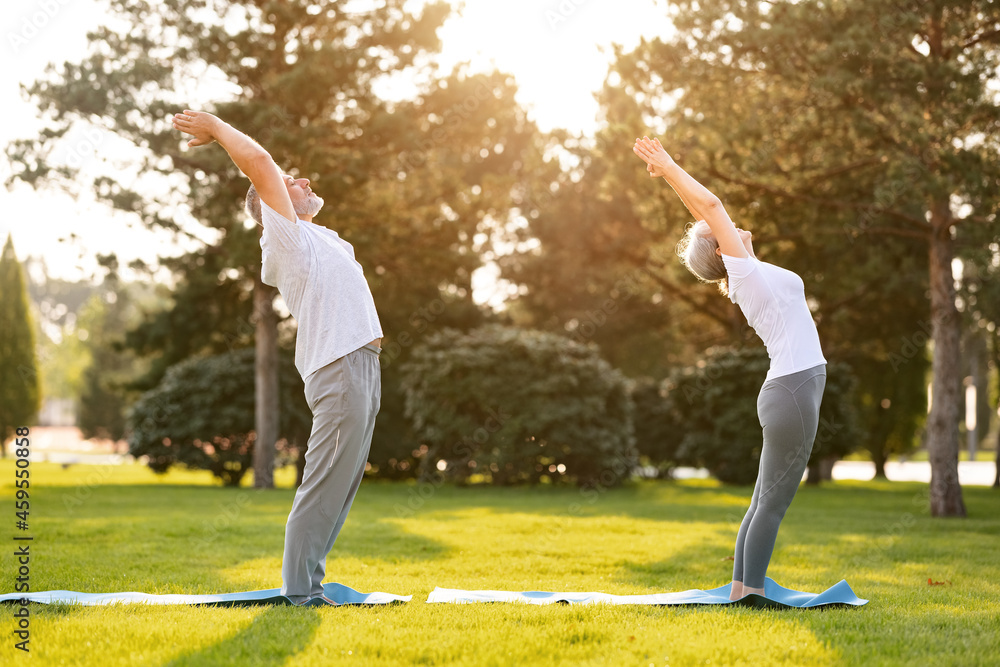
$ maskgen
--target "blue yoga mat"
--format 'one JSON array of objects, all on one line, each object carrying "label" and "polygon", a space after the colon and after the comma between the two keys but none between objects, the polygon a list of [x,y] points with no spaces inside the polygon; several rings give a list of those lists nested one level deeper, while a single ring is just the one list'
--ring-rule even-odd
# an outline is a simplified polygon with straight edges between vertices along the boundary
[{"label": "blue yoga mat", "polygon": [[660,606],[689,605],[732,605],[772,608],[814,608],[833,605],[859,606],[867,604],[868,600],[858,598],[845,580],[819,594],[796,591],[782,587],[768,577],[765,582],[765,596],[752,594],[735,601],[728,600],[732,583],[714,589],[706,590],[695,589],[679,592],[641,595],[612,595],[601,593],[514,592],[481,590],[477,591],[437,588],[429,596],[427,603],[519,602],[537,605],[558,603],[575,604],[649,605]]},{"label": "blue yoga mat", "polygon": [[[22,594],[12,594],[0,595],[0,602],[15,602],[26,599],[32,602],[47,604],[61,603],[91,606],[127,603],[157,605],[173,605],[234,606],[289,605],[293,604],[288,598],[280,594],[279,588],[265,590],[209,595],[164,594],[160,595],[135,592],[111,593],[85,593],[61,590]],[[409,602],[413,596],[399,596],[380,592],[362,593],[337,583],[324,584],[325,595],[333,601],[346,605],[379,605]]]}]

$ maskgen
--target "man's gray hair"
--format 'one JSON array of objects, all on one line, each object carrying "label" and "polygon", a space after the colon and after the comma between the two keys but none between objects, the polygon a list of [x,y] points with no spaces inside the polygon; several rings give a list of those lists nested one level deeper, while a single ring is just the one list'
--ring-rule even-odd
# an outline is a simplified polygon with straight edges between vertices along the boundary
[{"label": "man's gray hair", "polygon": [[702,281],[717,283],[721,293],[728,296],[728,274],[722,258],[716,251],[720,246],[706,221],[701,220],[688,227],[684,236],[677,246],[677,252],[686,268]]},{"label": "man's gray hair", "polygon": [[245,198],[245,210],[258,224],[262,224],[262,220],[261,201],[254,185],[252,183]]}]

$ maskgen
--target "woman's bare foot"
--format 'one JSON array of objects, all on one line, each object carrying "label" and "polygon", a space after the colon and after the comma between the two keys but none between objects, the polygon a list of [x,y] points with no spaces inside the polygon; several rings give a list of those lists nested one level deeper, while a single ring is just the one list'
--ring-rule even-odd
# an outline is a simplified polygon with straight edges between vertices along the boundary
[{"label": "woman's bare foot", "polygon": [[739,599],[743,597],[744,593],[743,592],[744,588],[742,582],[733,580],[732,584],[730,597],[730,601],[734,601]]},{"label": "woman's bare foot", "polygon": [[764,597],[764,588],[754,588],[745,586],[742,582],[733,580],[731,589],[730,601],[734,601],[751,594],[756,594]]}]

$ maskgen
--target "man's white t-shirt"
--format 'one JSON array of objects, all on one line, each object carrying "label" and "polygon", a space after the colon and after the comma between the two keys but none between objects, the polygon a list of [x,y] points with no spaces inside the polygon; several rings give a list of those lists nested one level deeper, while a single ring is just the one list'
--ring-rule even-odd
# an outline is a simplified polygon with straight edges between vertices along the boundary
[{"label": "man's white t-shirt", "polygon": [[277,288],[298,324],[295,358],[295,366],[303,378],[383,335],[372,295],[361,265],[356,261],[353,247],[332,230],[307,221],[292,222],[276,212],[262,201],[262,282]]},{"label": "man's white t-shirt", "polygon": [[771,361],[766,380],[798,372],[826,363],[821,348],[817,330],[805,298],[803,280],[793,272],[751,257],[737,258],[722,254],[728,274],[729,298],[740,307],[750,325],[764,343]]}]

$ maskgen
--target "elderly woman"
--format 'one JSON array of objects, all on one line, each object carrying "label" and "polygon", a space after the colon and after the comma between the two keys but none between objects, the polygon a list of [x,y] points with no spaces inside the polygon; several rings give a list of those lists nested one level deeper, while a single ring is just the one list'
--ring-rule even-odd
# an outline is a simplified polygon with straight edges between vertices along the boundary
[{"label": "elderly woman", "polygon": [[820,406],[826,382],[826,364],[815,325],[806,302],[803,282],[797,274],[755,258],[751,232],[736,228],[719,199],[676,164],[656,139],[637,139],[632,150],[645,161],[651,178],[664,178],[698,222],[689,227],[678,247],[684,265],[702,281],[717,283],[721,292],[738,305],[752,328],[765,343],[771,366],[758,396],[757,411],[764,435],[758,475],[750,506],[739,529],[735,547],[733,578],[730,598],[734,600],[750,594],[764,595],[765,576],[781,521],[796,492],[809,459],[818,426]]}]

